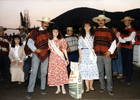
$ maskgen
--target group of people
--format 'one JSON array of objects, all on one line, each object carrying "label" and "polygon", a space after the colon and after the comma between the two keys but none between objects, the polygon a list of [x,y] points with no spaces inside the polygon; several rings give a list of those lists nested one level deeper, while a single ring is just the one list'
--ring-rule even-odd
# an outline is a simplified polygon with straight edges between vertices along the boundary
[{"label": "group of people", "polygon": [[[120,82],[127,82],[127,86],[131,85],[132,66],[133,56],[133,46],[135,42],[136,31],[134,29],[131,25],[131,23],[134,19],[130,17],[126,17],[120,21],[123,21],[126,27],[120,33],[116,25],[112,26],[112,31],[104,25],[112,20],[104,15],[100,15],[91,19],[96,23],[98,23],[99,27],[94,29],[91,21],[85,21],[80,29],[80,35],[74,35],[73,32],[74,31],[72,27],[66,27],[66,34],[63,39],[62,34],[58,26],[54,26],[50,32],[48,32],[48,28],[50,23],[55,23],[51,22],[49,17],[43,17],[42,20],[36,20],[42,23],[39,28],[34,28],[28,35],[22,32],[21,26],[19,27],[20,33],[19,35],[15,35],[12,40],[12,43],[10,44],[11,40],[7,37],[3,35],[5,30],[5,28],[1,26],[0,29],[0,67],[4,66],[8,66],[7,69],[10,68],[9,74],[11,73],[11,82],[18,81],[18,84],[20,84],[25,81],[25,82],[29,81],[28,87],[27,91],[28,91],[26,98],[31,99],[34,89],[36,81],[36,77],[38,76],[38,71],[40,68],[40,77],[41,87],[40,85],[42,95],[46,95],[46,81],[49,86],[56,86],[57,88],[56,94],[60,93],[61,89],[63,94],[67,94],[64,85],[69,83],[69,76],[71,71],[70,68],[70,61],[79,62],[80,71],[82,78],[85,82],[86,88],[85,93],[88,93],[91,89],[91,91],[95,91],[93,84],[94,80],[98,80],[99,78],[101,88],[100,92],[104,92],[106,90],[105,79],[105,75],[107,78],[107,88],[109,95],[113,95],[113,85],[112,76],[118,76],[117,79],[124,78]],[[6,62],[9,56],[11,62],[10,66]],[[2,80],[2,74],[0,69],[0,76]],[[28,81],[29,72],[31,71],[30,76]]]}]

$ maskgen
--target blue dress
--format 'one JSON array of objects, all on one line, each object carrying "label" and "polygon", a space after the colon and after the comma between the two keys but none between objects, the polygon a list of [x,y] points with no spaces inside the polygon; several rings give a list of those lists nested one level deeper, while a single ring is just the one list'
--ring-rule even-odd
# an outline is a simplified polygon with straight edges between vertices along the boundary
[{"label": "blue dress", "polygon": [[[81,51],[81,60],[80,69],[81,75],[83,80],[88,80],[99,79],[99,74],[98,70],[97,63],[92,61],[90,58],[90,50],[86,45],[81,36],[78,41],[78,48],[79,48],[83,49]],[[93,37],[89,35],[85,35],[87,36],[85,37],[89,43],[90,47],[93,48]]]}]

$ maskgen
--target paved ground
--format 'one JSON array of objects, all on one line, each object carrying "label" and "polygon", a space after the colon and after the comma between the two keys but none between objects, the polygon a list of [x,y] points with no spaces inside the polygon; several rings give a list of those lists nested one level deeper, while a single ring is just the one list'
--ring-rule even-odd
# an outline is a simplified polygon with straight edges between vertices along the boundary
[{"label": "paved ground", "polygon": [[[87,100],[92,99],[96,100],[103,99],[112,99],[119,100],[126,99],[130,100],[131,99],[135,100],[138,99],[140,100],[140,68],[135,68],[133,72],[132,81],[132,85],[129,87],[126,86],[126,83],[121,83],[120,80],[117,80],[116,77],[113,77],[114,87],[114,96],[110,96],[107,91],[107,90],[104,92],[103,93],[99,93],[100,88],[100,84],[98,80],[94,82],[94,87],[96,91],[97,92],[91,92],[91,91],[87,94],[83,94],[82,100]],[[17,82],[11,83],[9,79],[8,78],[4,78],[6,79],[2,82],[0,82],[0,100],[26,100],[27,89],[24,87],[24,83],[23,83],[20,85],[17,84]],[[40,89],[36,87],[35,90],[35,91],[32,95],[32,100],[70,100],[74,99],[69,95],[68,89],[68,85],[65,85],[67,93],[64,96],[62,93],[56,94],[55,95],[56,87],[49,87],[47,84],[46,88],[47,94],[43,96],[40,91]]]}]

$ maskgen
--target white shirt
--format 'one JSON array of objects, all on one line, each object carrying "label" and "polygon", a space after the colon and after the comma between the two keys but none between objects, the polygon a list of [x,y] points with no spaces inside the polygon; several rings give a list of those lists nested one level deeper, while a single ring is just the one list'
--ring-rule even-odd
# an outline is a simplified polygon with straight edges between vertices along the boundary
[{"label": "white shirt", "polygon": [[[35,47],[35,43],[30,37],[27,43],[28,46],[34,53],[37,48]],[[41,27],[37,30],[41,31],[45,30]],[[30,34],[30,33],[29,32],[29,34]]]},{"label": "white shirt", "polygon": [[[13,56],[17,59],[20,61],[18,62],[22,62],[20,59],[18,55],[19,47],[21,46],[18,45],[17,47],[15,44],[15,48],[10,48],[14,50],[11,51],[13,52]],[[12,62],[14,61],[13,59]]]},{"label": "white shirt", "polygon": [[[110,48],[107,50],[111,52],[111,54],[113,54],[116,48],[116,40],[114,40],[111,44]],[[103,27],[101,28],[108,28],[105,26]],[[100,28],[102,27],[97,27]]]},{"label": "white shirt", "polygon": [[[128,41],[132,41],[132,45],[133,43],[134,45],[135,41],[136,32],[132,32],[131,35],[122,39],[123,38],[119,37],[119,42],[124,43],[126,43]],[[128,27],[129,28],[131,28],[131,26]],[[126,28],[124,29],[127,29],[127,27]]]}]

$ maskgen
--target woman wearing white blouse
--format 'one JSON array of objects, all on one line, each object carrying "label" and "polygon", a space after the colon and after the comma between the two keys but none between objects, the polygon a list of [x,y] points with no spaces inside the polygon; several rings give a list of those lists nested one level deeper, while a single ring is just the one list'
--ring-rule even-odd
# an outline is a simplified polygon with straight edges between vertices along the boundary
[{"label": "woman wearing white blouse", "polygon": [[16,35],[13,37],[12,43],[9,54],[9,57],[11,61],[10,69],[11,75],[11,81],[13,82],[18,81],[18,84],[21,84],[21,82],[24,82],[24,75],[23,68],[24,60],[26,56],[25,52],[24,51],[24,45],[22,45],[20,36]]}]

